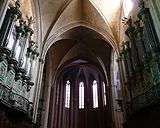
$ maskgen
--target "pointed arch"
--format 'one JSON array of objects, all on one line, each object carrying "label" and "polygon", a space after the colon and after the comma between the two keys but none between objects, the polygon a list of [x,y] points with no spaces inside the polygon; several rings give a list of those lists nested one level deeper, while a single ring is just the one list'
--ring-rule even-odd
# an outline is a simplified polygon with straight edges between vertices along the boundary
[{"label": "pointed arch", "polygon": [[46,54],[48,50],[53,44],[59,40],[61,39],[59,37],[63,34],[70,30],[71,29],[75,28],[76,27],[82,26],[90,29],[100,34],[104,39],[104,40],[110,44],[114,50],[118,52],[118,48],[116,43],[111,35],[106,31],[102,29],[98,28],[95,26],[93,26],[89,24],[81,22],[76,22],[72,23],[66,26],[61,28],[50,37],[46,42],[43,50],[41,56],[41,58],[45,58]]}]

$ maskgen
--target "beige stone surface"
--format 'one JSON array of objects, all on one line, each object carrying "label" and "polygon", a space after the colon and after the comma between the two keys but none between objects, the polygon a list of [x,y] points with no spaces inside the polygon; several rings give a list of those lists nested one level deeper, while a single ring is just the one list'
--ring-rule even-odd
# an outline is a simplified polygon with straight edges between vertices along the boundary
[{"label": "beige stone surface", "polygon": [[121,26],[121,19],[124,15],[123,11],[127,11],[130,9],[126,9],[126,5],[121,2],[125,2],[128,1],[130,2],[132,0],[98,0],[48,0],[39,0],[41,18],[42,28],[42,35],[43,43],[45,43],[52,35],[56,33],[57,30],[68,25],[69,24],[79,22],[85,23],[96,27],[105,31],[108,31],[115,41],[121,41],[120,36],[120,32],[122,28],[118,26]]}]

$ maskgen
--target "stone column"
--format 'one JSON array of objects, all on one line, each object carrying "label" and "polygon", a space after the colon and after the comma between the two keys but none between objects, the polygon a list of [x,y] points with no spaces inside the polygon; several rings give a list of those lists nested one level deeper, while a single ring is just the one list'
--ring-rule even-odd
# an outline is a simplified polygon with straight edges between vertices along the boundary
[{"label": "stone column", "polygon": [[126,107],[125,109],[126,105],[128,92],[125,91],[127,91],[126,88],[128,88],[124,86],[126,86],[125,83],[125,75],[124,68],[121,56],[117,59],[119,69],[120,77],[121,86],[122,90],[121,88],[122,92],[121,91],[122,95],[122,100],[123,106],[121,106],[123,111],[124,111],[123,114],[124,119],[126,119],[126,113],[127,115],[126,111]]},{"label": "stone column", "polygon": [[[56,107],[57,97],[56,98],[57,94],[58,88],[59,85],[57,80],[56,82],[52,83],[54,84],[50,86],[52,86],[52,101],[50,101],[51,114],[52,112],[53,114],[49,117],[51,118],[50,121],[51,121],[50,126],[51,128],[54,127],[55,127],[56,111]],[[52,104],[51,105],[51,103],[52,103]],[[48,127],[49,127],[49,126],[48,125]]]},{"label": "stone column", "polygon": [[64,123],[63,118],[64,114],[65,100],[65,86],[63,77],[62,76],[60,83],[61,88],[60,101],[61,99],[60,104],[59,111],[59,115],[58,128],[63,128],[65,127],[65,124],[64,127],[63,126]]},{"label": "stone column", "polygon": [[75,79],[73,77],[73,73],[71,77],[71,81],[70,92],[71,92],[70,97],[70,121],[69,119],[70,124],[69,128],[74,128],[74,113],[75,115],[74,111],[74,107],[75,103],[74,101],[75,91],[74,93],[75,87]]},{"label": "stone column", "polygon": [[43,70],[44,64],[45,63],[44,59],[39,59],[38,69],[40,70],[37,71],[38,75],[37,73],[38,77],[37,75],[37,81],[36,79],[37,82],[35,86],[35,93],[34,91],[35,96],[33,100],[33,108],[34,106],[33,111],[33,122],[36,123],[37,113],[39,101],[40,96],[40,92],[42,83],[41,82],[43,74]]},{"label": "stone column", "polygon": [[59,108],[58,109],[59,113],[57,117],[58,118],[57,125],[58,127],[56,128],[62,128],[63,118],[63,109],[64,101],[66,100],[63,100],[64,94],[64,90],[63,77],[61,77],[59,82],[59,86],[61,86],[59,97]]},{"label": "stone column", "polygon": [[75,79],[75,81],[74,85],[75,83],[74,88],[75,86],[74,91],[74,124],[73,128],[77,128],[77,124],[78,120],[77,122],[78,118],[79,106],[79,98],[78,100],[79,96],[79,82],[77,78],[76,80],[77,76]]},{"label": "stone column", "polygon": [[95,79],[91,77],[93,76],[89,76],[87,88],[87,91],[86,89],[88,99],[87,102],[87,107],[86,111],[87,115],[87,119],[85,123],[86,123],[87,127],[87,128],[92,126],[92,118],[94,117],[91,116],[92,112],[91,110],[93,109],[93,90],[92,92],[93,88],[92,90],[93,82]]},{"label": "stone column", "polygon": [[56,99],[55,106],[56,104],[55,109],[56,107],[54,114],[55,115],[54,120],[54,127],[59,128],[58,123],[60,114],[59,116],[60,108],[61,99],[60,98],[62,86],[61,88],[60,80],[59,79],[57,83],[58,87],[56,93]]},{"label": "stone column", "polygon": [[63,99],[62,103],[63,102],[61,110],[62,110],[62,118],[61,116],[62,124],[61,123],[60,128],[68,128],[66,125],[66,119],[65,121],[66,117],[65,102],[65,96],[66,92],[65,85],[65,81],[64,80],[65,80],[63,76],[63,98],[62,101]]},{"label": "stone column", "polygon": [[104,118],[103,117],[105,109],[104,108],[105,104],[104,103],[104,93],[103,89],[104,91],[103,84],[100,74],[99,76],[97,84],[98,84],[97,90],[98,88],[97,92],[98,90],[98,98],[99,110],[98,114],[99,122],[99,126],[100,128],[104,128]]},{"label": "stone column", "polygon": [[[50,106],[51,108],[54,104],[55,105],[54,102],[51,101],[51,95],[54,95],[50,93],[52,92],[53,94],[54,92],[52,88],[52,86],[55,86],[51,84],[50,84],[45,92],[46,96],[45,94],[45,97],[43,97],[43,100],[45,100],[45,104],[43,104],[43,108],[46,109],[41,113],[45,115],[43,116],[42,114],[42,119],[40,120],[44,122],[41,124],[41,128],[45,128],[49,127],[48,124],[48,117],[50,113],[49,114]],[[45,83],[44,86],[47,86]],[[52,113],[54,114],[53,110]],[[44,82],[46,82],[45,80]],[[52,102],[53,104],[51,104]],[[45,98],[46,97],[48,98]]]}]

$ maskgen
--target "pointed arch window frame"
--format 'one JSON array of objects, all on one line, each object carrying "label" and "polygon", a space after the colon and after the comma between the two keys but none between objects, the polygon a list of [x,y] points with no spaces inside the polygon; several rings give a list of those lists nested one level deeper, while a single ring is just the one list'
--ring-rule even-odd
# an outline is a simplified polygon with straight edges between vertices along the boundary
[{"label": "pointed arch window frame", "polygon": [[65,90],[65,106],[66,108],[70,108],[70,93],[71,89],[70,88],[70,81],[68,80],[66,81]]},{"label": "pointed arch window frame", "polygon": [[92,87],[93,97],[93,108],[98,108],[99,107],[98,102],[98,84],[96,80],[94,80],[93,83]]},{"label": "pointed arch window frame", "polygon": [[79,85],[79,109],[84,109],[85,105],[84,104],[84,82],[80,82]]},{"label": "pointed arch window frame", "polygon": [[105,82],[102,82],[103,86],[103,98],[104,106],[108,105],[107,104],[107,100],[106,91],[106,86]]}]

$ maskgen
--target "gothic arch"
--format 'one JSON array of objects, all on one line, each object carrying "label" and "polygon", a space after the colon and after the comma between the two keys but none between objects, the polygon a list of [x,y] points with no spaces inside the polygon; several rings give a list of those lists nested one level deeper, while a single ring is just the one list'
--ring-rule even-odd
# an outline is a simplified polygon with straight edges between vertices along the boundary
[{"label": "gothic arch", "polygon": [[110,43],[114,50],[117,51],[118,51],[118,48],[115,41],[114,40],[108,32],[104,30],[100,29],[95,26],[92,26],[88,24],[81,22],[74,22],[76,23],[72,23],[62,28],[61,28],[47,40],[44,46],[43,51],[41,55],[42,58],[45,58],[45,56],[48,50],[53,44],[59,40],[60,40],[59,37],[63,34],[68,32],[66,31],[68,31],[74,28],[81,26],[88,28],[96,32],[102,36],[103,38],[104,36],[105,41]]},{"label": "gothic arch", "polygon": [[[81,47],[82,45],[84,48],[84,50],[82,47],[83,50],[91,54],[92,55],[88,55],[91,57],[92,56],[96,61],[101,68],[103,70],[107,85],[108,83],[109,85],[108,78],[106,68],[104,65],[105,65],[101,57],[97,55],[93,51],[88,48],[87,49],[85,45],[84,47],[83,45],[78,43],[79,44],[76,44],[71,48],[70,49],[66,55],[69,53],[71,52],[69,51],[73,51],[74,48],[79,45]],[[63,65],[65,65],[65,64],[68,60],[72,60],[74,56],[72,57],[72,55],[68,55],[71,56],[71,58],[63,59],[65,58],[64,56],[59,64],[58,68],[54,73],[52,77],[52,81],[55,82],[57,78],[58,73],[59,74],[58,72],[62,69]],[[46,111],[45,114],[47,114],[44,118],[46,119],[45,122],[44,126],[47,126],[48,115]],[[48,89],[46,90],[51,91],[49,90],[53,87],[50,85],[55,84],[53,83],[49,85],[48,84]],[[79,53],[74,57],[77,57],[82,58],[83,56]],[[55,42],[59,42],[60,40],[64,40],[64,38],[58,40]],[[104,41],[104,44],[101,44],[104,46],[106,42],[106,40],[105,42],[103,38],[102,40]],[[52,46],[54,47],[55,46],[60,43],[56,43],[56,45],[53,44]],[[77,27],[81,28],[83,26],[81,25]],[[109,43],[107,44],[110,46],[111,50],[112,48]],[[76,56],[79,54],[81,56]],[[48,99],[48,103],[49,105],[49,101]],[[51,96],[46,96],[49,97]],[[86,28],[85,26],[84,28]],[[67,32],[69,32],[68,30]],[[96,31],[95,33],[97,33]],[[74,27],[73,28],[74,30]],[[49,111],[49,108],[48,109]]]}]

